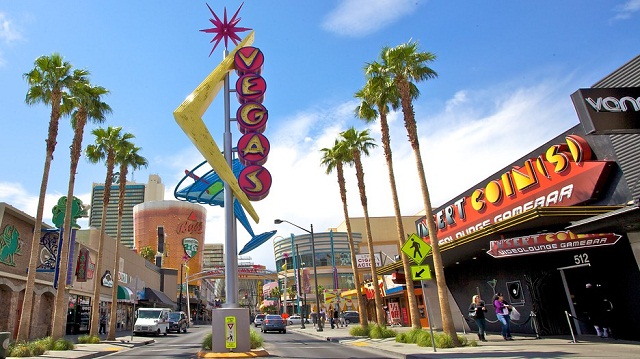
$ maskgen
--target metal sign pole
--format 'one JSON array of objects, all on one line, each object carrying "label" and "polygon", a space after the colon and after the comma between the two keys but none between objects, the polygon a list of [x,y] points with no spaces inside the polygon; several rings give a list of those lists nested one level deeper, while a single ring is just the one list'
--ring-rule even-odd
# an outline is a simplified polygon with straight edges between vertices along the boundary
[{"label": "metal sign pole", "polygon": [[436,347],[433,331],[432,318],[430,306],[428,297],[426,293],[427,284],[426,281],[421,281],[423,296],[425,304],[427,311],[428,320],[430,329],[431,339],[434,353],[435,352],[437,352]]}]

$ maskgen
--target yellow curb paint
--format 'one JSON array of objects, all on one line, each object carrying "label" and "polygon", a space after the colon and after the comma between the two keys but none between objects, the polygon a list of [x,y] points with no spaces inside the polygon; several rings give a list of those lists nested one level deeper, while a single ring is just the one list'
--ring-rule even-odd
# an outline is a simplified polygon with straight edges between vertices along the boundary
[{"label": "yellow curb paint", "polygon": [[247,358],[262,357],[269,356],[269,353],[265,350],[253,350],[250,352],[218,352],[202,351],[198,352],[198,358]]}]

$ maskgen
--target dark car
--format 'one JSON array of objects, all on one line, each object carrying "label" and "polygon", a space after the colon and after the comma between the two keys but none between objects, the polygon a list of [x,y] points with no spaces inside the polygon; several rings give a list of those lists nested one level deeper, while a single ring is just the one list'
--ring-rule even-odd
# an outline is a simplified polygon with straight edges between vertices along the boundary
[{"label": "dark car", "polygon": [[274,315],[268,314],[262,322],[261,327],[261,332],[275,331],[279,331],[281,333],[286,333],[286,321],[279,315]]},{"label": "dark car", "polygon": [[345,323],[347,324],[354,323],[359,323],[360,318],[359,317],[359,312],[355,311],[345,311],[344,314]]},{"label": "dark car", "polygon": [[178,333],[182,332],[185,333],[187,332],[188,324],[187,315],[183,312],[170,312],[168,317],[169,323],[168,331],[174,331]]}]

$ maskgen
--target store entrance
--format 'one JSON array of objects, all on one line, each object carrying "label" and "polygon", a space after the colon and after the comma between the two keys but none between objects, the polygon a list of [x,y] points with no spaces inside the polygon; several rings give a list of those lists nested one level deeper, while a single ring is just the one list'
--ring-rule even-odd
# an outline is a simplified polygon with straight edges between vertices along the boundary
[{"label": "store entrance", "polygon": [[574,318],[572,321],[577,335],[588,334],[596,334],[594,327],[594,321],[596,317],[601,318],[605,315],[605,306],[603,305],[607,291],[607,284],[600,275],[598,269],[589,262],[586,262],[566,267],[558,268],[562,277],[565,290],[570,309],[570,313]]}]

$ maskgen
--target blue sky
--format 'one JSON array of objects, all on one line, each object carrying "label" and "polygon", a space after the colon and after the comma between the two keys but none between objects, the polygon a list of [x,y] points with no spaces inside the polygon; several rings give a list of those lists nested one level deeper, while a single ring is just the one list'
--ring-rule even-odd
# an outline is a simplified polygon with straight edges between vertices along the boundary
[{"label": "blue sky", "polygon": [[[284,224],[275,227],[273,220],[278,217],[321,232],[344,221],[335,173],[328,176],[320,165],[320,149],[331,145],[339,132],[353,125],[360,130],[371,128],[372,136],[379,141],[379,123],[368,125],[352,116],[357,103],[352,95],[364,85],[363,65],[378,58],[382,46],[395,46],[410,40],[418,41],[420,50],[433,52],[438,58],[431,66],[438,74],[438,78],[419,84],[421,95],[414,105],[427,177],[434,207],[442,204],[578,122],[569,95],[579,88],[588,87],[637,55],[640,44],[640,0],[600,1],[427,1],[417,0],[273,1],[245,0],[239,25],[256,30],[255,45],[266,55],[263,74],[268,86],[264,104],[270,112],[266,135],[273,149],[265,166],[274,177],[270,195],[254,204],[262,220],[252,224],[256,233],[277,229],[280,236],[302,232]],[[120,126],[136,136],[135,142],[149,161],[149,167],[134,174],[135,181],[146,182],[149,174],[159,174],[166,186],[166,199],[173,199],[173,190],[185,172],[204,160],[172,118],[172,112],[223,58],[221,44],[209,58],[212,36],[198,30],[211,27],[206,1],[0,1],[0,121],[3,136],[0,145],[0,199],[35,217],[45,152],[44,146],[50,111],[45,105],[28,106],[23,102],[28,87],[22,77],[38,56],[58,52],[76,67],[90,70],[92,83],[112,91],[105,99],[114,110],[104,126]],[[396,176],[403,215],[413,215],[423,210],[413,155],[407,141],[401,114],[393,113],[390,118]],[[364,161],[370,216],[392,216],[393,209],[381,147]],[[44,218],[50,223],[52,205],[67,191],[71,129],[68,119],[62,119],[48,187]],[[89,204],[92,182],[104,182],[105,166],[90,164],[82,158],[78,170],[74,194]],[[222,101],[216,98],[203,118],[219,145],[224,128]],[[206,242],[224,242],[223,209],[209,207]],[[363,216],[353,170],[347,170],[349,212],[353,216]],[[270,243],[249,254],[255,262],[275,267]],[[242,1],[211,1],[207,2],[220,17],[225,6],[230,18]],[[239,249],[249,240],[247,233],[239,230]],[[88,125],[83,146],[94,141]]]}]

